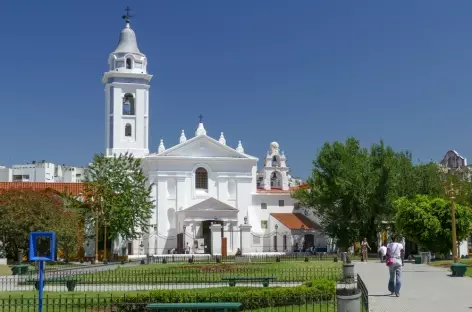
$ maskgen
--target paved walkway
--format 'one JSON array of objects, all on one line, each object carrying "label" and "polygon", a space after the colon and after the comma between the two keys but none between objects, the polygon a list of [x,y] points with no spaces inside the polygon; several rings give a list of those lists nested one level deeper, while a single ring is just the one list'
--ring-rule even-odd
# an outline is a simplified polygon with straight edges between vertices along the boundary
[{"label": "paved walkway", "polygon": [[461,278],[448,276],[451,273],[444,269],[433,267],[427,265],[406,263],[403,269],[403,276],[402,287],[400,293],[400,297],[391,296],[387,288],[389,275],[388,270],[385,264],[378,261],[373,261],[365,263],[356,262],[355,267],[356,272],[361,276],[369,292],[369,310],[376,312],[450,312],[472,311],[472,278],[466,277]]}]

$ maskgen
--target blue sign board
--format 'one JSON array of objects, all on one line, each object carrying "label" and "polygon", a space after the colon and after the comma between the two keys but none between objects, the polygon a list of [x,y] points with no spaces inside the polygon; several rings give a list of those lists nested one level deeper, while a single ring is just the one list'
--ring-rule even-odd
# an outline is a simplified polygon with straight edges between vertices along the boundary
[{"label": "blue sign board", "polygon": [[29,261],[55,261],[55,249],[56,241],[54,232],[30,232],[29,249]]},{"label": "blue sign board", "polygon": [[45,281],[44,278],[45,265],[45,261],[55,261],[55,249],[56,245],[55,234],[54,232],[30,232],[29,249],[29,261],[39,261],[39,272],[38,289],[39,293],[38,304],[38,312],[42,312],[43,302],[43,289]]}]

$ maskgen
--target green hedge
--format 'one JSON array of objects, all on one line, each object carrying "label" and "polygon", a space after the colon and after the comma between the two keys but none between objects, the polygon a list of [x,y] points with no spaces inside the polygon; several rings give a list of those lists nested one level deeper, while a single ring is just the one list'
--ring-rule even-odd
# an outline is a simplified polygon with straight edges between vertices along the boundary
[{"label": "green hedge", "polygon": [[153,303],[187,303],[198,302],[202,303],[207,302],[241,302],[243,310],[256,309],[271,307],[275,307],[310,304],[317,304],[323,302],[330,302],[334,300],[335,290],[336,286],[334,281],[326,279],[318,279],[313,281],[308,282],[301,286],[290,288],[277,287],[269,288],[242,288],[244,287],[227,288],[180,290],[162,290],[150,291],[149,293],[123,297],[114,299],[112,304],[114,311],[123,312],[144,312],[146,304]]}]

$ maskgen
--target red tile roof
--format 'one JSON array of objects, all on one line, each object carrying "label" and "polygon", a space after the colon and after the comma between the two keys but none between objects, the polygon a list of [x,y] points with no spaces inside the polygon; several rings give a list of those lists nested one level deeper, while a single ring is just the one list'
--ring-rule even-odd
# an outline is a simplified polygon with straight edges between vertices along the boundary
[{"label": "red tile roof", "polygon": [[0,190],[21,189],[44,190],[53,190],[61,193],[65,193],[71,195],[80,195],[83,191],[84,187],[84,183],[60,183],[38,182],[0,182]]},{"label": "red tile roof", "polygon": [[263,188],[257,189],[257,193],[290,193],[299,189],[307,189],[309,188],[308,184],[302,184],[302,185],[291,187],[290,186],[289,190],[283,190],[280,188],[273,188],[269,190],[261,189]]},{"label": "red tile roof", "polygon": [[302,228],[302,226],[307,230],[315,230],[319,229],[319,225],[318,225],[304,215],[299,213],[271,213],[271,217],[272,216],[287,227],[292,230],[298,230]]}]

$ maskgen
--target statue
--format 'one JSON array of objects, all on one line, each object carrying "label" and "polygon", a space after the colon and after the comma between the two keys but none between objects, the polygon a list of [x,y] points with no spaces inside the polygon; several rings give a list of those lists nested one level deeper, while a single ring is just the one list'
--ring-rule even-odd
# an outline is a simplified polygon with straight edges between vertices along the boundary
[{"label": "statue", "polygon": [[279,153],[279,144],[276,142],[272,142],[270,146],[271,148],[271,155],[278,155]]}]

